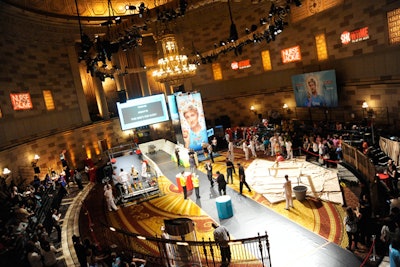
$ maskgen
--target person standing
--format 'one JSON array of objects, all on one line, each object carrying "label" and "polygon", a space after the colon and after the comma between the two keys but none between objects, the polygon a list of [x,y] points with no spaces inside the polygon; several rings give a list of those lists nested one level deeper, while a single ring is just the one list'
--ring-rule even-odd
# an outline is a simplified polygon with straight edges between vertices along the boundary
[{"label": "person standing", "polygon": [[228,151],[227,156],[229,159],[229,160],[233,162],[234,160],[234,146],[232,141],[231,140],[228,144]]},{"label": "person standing", "polygon": [[292,143],[290,139],[290,137],[287,137],[285,141],[285,145],[286,149],[287,157],[286,159],[293,159],[293,156]]},{"label": "person standing", "polygon": [[286,180],[283,187],[284,187],[284,191],[286,203],[286,205],[285,209],[288,210],[289,210],[289,207],[293,207],[293,203],[292,188],[291,182],[288,178],[288,175],[285,175],[285,180]]},{"label": "person standing", "polygon": [[83,245],[79,236],[73,235],[72,238],[73,243],[76,254],[81,267],[87,267],[87,261],[86,257],[85,248]]},{"label": "person standing", "polygon": [[213,148],[212,145],[208,144],[207,148],[210,159],[214,164]]},{"label": "person standing", "polygon": [[190,171],[193,175],[194,174],[196,173],[196,169],[197,167],[196,162],[194,156],[194,154],[191,154],[189,158],[189,161]]},{"label": "person standing", "polygon": [[350,206],[346,208],[346,215],[343,222],[344,222],[346,232],[348,236],[348,245],[346,248],[351,251],[352,249],[352,244],[354,240],[355,246],[356,250],[357,249],[358,237],[358,227],[357,229],[358,218],[352,207],[351,208]]},{"label": "person standing", "polygon": [[214,136],[211,142],[213,150],[213,152],[216,152],[217,150],[217,144],[218,142],[216,137]]},{"label": "person standing", "polygon": [[81,173],[76,169],[75,168],[74,175],[74,179],[77,184],[79,189],[82,190],[83,188],[82,179],[83,181]]},{"label": "person standing", "polygon": [[233,174],[235,171],[235,175],[236,173],[234,168],[234,164],[230,160],[229,158],[226,158],[227,178],[227,183],[229,183],[229,178],[231,178],[231,182],[233,185]]},{"label": "person standing", "polygon": [[231,260],[231,253],[229,245],[230,237],[229,231],[226,227],[212,223],[212,227],[214,228],[213,236],[214,234],[214,239],[218,244],[220,248],[221,254],[222,265],[220,266],[228,266]]},{"label": "person standing", "polygon": [[141,174],[142,180],[143,180],[147,179],[148,175],[148,164],[146,160],[142,160],[141,163]]},{"label": "person standing", "polygon": [[276,151],[275,150],[276,144],[278,141],[277,136],[276,138],[276,134],[273,134],[270,138],[271,155],[271,156],[275,156]]},{"label": "person standing", "polygon": [[244,151],[246,161],[247,160],[249,160],[249,148],[246,140],[244,140],[242,146],[243,151]]},{"label": "person standing", "polygon": [[393,239],[389,247],[389,252],[390,266],[400,266],[400,242],[399,237],[397,237]]},{"label": "person standing", "polygon": [[238,169],[239,178],[240,182],[240,194],[242,194],[243,185],[245,185],[250,193],[251,192],[252,192],[250,188],[245,179],[245,171],[243,165],[242,167],[240,163],[237,163]]},{"label": "person standing", "polygon": [[110,184],[107,184],[105,188],[105,190],[104,194],[107,206],[107,209],[110,211],[114,210],[118,210],[118,207],[115,205],[114,198],[112,191],[112,188]]},{"label": "person standing", "polygon": [[216,181],[218,183],[218,187],[219,195],[221,196],[223,191],[224,196],[225,194],[226,196],[226,185],[227,183],[223,174],[222,174],[218,171],[215,173],[218,175]]},{"label": "person standing", "polygon": [[182,188],[184,196],[185,201],[187,198],[187,189],[186,185],[187,179],[185,175],[184,176],[184,172],[183,170],[180,174],[179,178],[180,184]]},{"label": "person standing", "polygon": [[175,148],[175,156],[177,161],[177,165],[179,168],[180,164],[180,159],[179,148]]},{"label": "person standing", "polygon": [[57,232],[57,241],[60,242],[61,242],[61,228],[60,223],[61,217],[61,213],[58,213],[58,210],[54,208],[52,216],[53,227],[56,228]]},{"label": "person standing", "polygon": [[256,144],[255,146],[256,140],[255,141],[256,137],[254,136],[253,135],[250,139],[250,144],[249,144],[252,155],[252,157],[257,158],[256,149]]},{"label": "person standing", "polygon": [[118,181],[121,186],[119,188],[121,195],[128,194],[128,188],[129,174],[126,172],[121,168],[120,171],[118,178]]},{"label": "person standing", "polygon": [[209,181],[210,181],[210,186],[213,187],[214,183],[213,179],[212,175],[213,177],[213,168],[211,162],[208,161],[205,165],[205,168],[207,172],[207,176]]},{"label": "person standing", "polygon": [[139,173],[132,164],[131,170],[131,174],[133,182],[134,189],[136,190],[141,188],[139,180]]},{"label": "person standing", "polygon": [[199,178],[197,174],[192,174],[192,180],[193,186],[195,190],[196,198],[198,199],[200,198],[199,187]]}]

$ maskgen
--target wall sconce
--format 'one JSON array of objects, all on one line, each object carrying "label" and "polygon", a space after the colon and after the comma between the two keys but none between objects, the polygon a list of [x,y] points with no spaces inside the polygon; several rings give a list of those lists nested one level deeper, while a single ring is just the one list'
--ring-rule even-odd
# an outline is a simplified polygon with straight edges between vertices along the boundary
[{"label": "wall sconce", "polygon": [[34,167],[36,167],[37,164],[39,159],[40,159],[40,156],[36,154],[35,153],[33,161],[31,162],[31,166]]},{"label": "wall sconce", "polygon": [[9,169],[5,167],[3,170],[3,175],[7,176],[8,175],[11,173],[11,169],[10,171]]},{"label": "wall sconce", "polygon": [[365,100],[362,105],[363,111],[364,114],[364,110],[367,114],[367,116],[372,118],[373,116],[374,118],[374,111],[371,107],[370,109],[369,106],[367,102]]},{"label": "wall sconce", "polygon": [[286,110],[286,111],[289,115],[291,112],[291,110],[290,110],[288,105],[285,103],[282,108],[285,110]]},{"label": "wall sconce", "polygon": [[256,116],[257,114],[257,112],[254,106],[253,105],[250,107],[250,111],[252,111]]}]

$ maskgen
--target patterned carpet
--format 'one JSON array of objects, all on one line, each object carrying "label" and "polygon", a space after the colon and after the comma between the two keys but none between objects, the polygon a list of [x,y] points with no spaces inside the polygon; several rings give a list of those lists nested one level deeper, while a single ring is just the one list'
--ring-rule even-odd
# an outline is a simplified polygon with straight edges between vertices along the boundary
[{"label": "patterned carpet", "polygon": [[[164,219],[178,218],[181,217],[190,218],[195,222],[197,238],[199,240],[212,238],[212,234],[213,230],[210,224],[214,221],[192,200],[183,200],[182,195],[178,190],[179,189],[165,177],[159,177],[159,183],[163,196],[138,204],[132,205],[128,205],[115,212],[107,213],[108,220],[113,226],[123,228],[135,233],[153,236],[160,236]],[[271,204],[262,195],[255,192],[248,193],[246,189],[243,193],[248,197],[280,214],[313,232],[343,247],[347,246],[347,236],[344,231],[343,223],[344,210],[341,205],[325,202],[308,197],[306,201],[300,202],[294,199],[294,205],[297,209],[293,209],[289,212],[284,209],[285,203]],[[214,169],[214,173],[218,170],[225,174],[225,158],[221,156],[215,159]],[[235,152],[235,162],[240,161],[245,168],[252,160],[246,161],[240,149]],[[239,192],[239,184],[238,177],[234,175],[234,184],[228,184],[233,189]],[[273,160],[272,158],[261,154],[258,156],[265,159]],[[200,164],[199,171],[205,172],[203,164]]]}]

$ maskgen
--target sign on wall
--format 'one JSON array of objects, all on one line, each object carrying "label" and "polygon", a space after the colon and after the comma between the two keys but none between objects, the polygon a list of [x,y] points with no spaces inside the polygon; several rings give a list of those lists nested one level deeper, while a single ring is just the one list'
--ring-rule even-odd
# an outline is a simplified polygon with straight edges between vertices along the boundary
[{"label": "sign on wall", "polygon": [[363,27],[365,28],[358,29],[350,32],[346,31],[341,34],[341,40],[342,44],[349,44],[350,42],[354,43],[362,41],[369,39],[369,36],[368,27]]},{"label": "sign on wall", "polygon": [[231,63],[231,68],[234,70],[243,69],[251,67],[251,64],[249,59],[245,60],[244,60],[237,62],[236,61]]},{"label": "sign on wall", "polygon": [[301,55],[300,46],[297,46],[293,47],[281,50],[282,62],[284,63],[288,63],[292,62],[301,61]]},{"label": "sign on wall", "polygon": [[32,109],[33,107],[30,95],[29,93],[11,93],[10,96],[12,104],[14,110],[23,110]]},{"label": "sign on wall", "polygon": [[398,8],[387,13],[388,26],[389,36],[389,40],[390,44],[393,44],[400,43],[400,8]]}]

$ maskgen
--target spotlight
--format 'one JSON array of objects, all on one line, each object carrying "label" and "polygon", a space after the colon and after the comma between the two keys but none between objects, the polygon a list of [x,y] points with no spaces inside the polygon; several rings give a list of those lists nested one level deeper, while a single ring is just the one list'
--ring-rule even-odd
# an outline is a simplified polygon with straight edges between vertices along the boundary
[{"label": "spotlight", "polygon": [[119,17],[115,17],[115,24],[121,24],[122,22],[122,21],[121,17],[117,16]]},{"label": "spotlight", "polygon": [[125,8],[127,10],[136,10],[136,6],[128,5],[126,5]]},{"label": "spotlight", "polygon": [[112,20],[108,20],[100,24],[102,26],[109,26],[113,24],[113,21]]},{"label": "spotlight", "polygon": [[226,45],[225,41],[220,41],[220,46],[225,46]]},{"label": "spotlight", "polygon": [[232,22],[230,29],[230,41],[233,42],[237,40],[238,40],[238,33],[236,27],[237,26],[233,23]]}]

